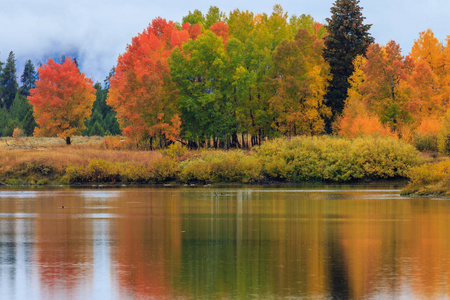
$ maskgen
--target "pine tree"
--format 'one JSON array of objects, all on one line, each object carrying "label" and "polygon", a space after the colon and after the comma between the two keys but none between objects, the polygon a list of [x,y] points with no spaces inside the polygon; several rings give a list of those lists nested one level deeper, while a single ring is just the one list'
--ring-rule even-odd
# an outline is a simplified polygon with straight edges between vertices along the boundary
[{"label": "pine tree", "polygon": [[36,87],[35,82],[38,78],[38,75],[34,65],[31,61],[32,60],[28,60],[26,63],[23,74],[22,73],[21,80],[22,85],[20,88],[20,93],[26,97],[30,95],[29,90]]},{"label": "pine tree", "polygon": [[34,130],[37,125],[34,118],[33,113],[33,109],[29,110],[24,119],[22,123],[22,125],[24,132],[26,136],[32,136],[34,132]]},{"label": "pine tree", "polygon": [[7,60],[5,67],[3,68],[3,72],[0,76],[0,84],[2,87],[2,92],[0,97],[1,101],[1,106],[9,109],[13,102],[18,88],[18,85],[16,77],[16,61],[14,53],[11,51]]},{"label": "pine tree", "polygon": [[357,55],[364,55],[369,45],[374,42],[374,38],[370,36],[369,30],[372,26],[363,24],[365,17],[361,14],[362,7],[359,6],[359,0],[336,0],[333,6],[330,10],[332,14],[331,18],[326,18],[327,24],[328,35],[325,39],[325,47],[323,55],[325,59],[330,65],[332,77],[328,91],[325,97],[327,105],[331,108],[333,116],[328,124],[328,131],[332,122],[336,116],[341,114],[344,106],[344,102],[347,97],[347,91],[350,86],[347,79],[353,74],[353,61]]}]

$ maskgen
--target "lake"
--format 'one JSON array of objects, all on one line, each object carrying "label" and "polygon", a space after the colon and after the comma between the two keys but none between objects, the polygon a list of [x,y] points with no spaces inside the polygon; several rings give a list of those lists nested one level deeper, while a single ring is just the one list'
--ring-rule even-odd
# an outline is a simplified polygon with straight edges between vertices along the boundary
[{"label": "lake", "polygon": [[310,299],[450,298],[450,201],[431,198],[400,197],[398,188],[387,186],[350,186],[272,187],[251,186],[247,187],[217,187],[69,189],[0,189],[0,299]]}]

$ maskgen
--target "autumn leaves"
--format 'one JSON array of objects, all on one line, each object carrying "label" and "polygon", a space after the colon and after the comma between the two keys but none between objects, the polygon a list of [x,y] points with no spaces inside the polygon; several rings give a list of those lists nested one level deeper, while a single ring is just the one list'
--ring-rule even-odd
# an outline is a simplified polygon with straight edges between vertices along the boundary
[{"label": "autumn leaves", "polygon": [[365,57],[359,56],[354,63],[355,71],[350,78],[351,87],[349,90],[343,114],[338,120],[336,127],[338,133],[344,136],[353,137],[358,135],[373,134],[393,135],[411,142],[421,133],[435,135],[440,131],[443,123],[443,118],[448,108],[450,93],[450,45],[444,47],[436,38],[431,29],[421,33],[408,56],[402,56],[399,45],[392,41],[383,46],[376,44],[370,45]]},{"label": "autumn leaves", "polygon": [[[279,136],[314,135],[324,133],[326,121],[335,120],[331,127],[336,134],[348,137],[363,135],[388,135],[412,141],[418,131],[436,134],[442,127],[450,96],[450,46],[443,46],[429,30],[420,34],[409,56],[402,56],[399,45],[392,41],[384,46],[370,44],[373,40],[367,32],[370,26],[362,24],[361,8],[351,1],[337,1],[344,16],[351,7],[359,25],[349,26],[354,29],[360,26],[359,34],[367,39],[361,46],[355,41],[349,43],[366,54],[358,56],[342,53],[353,65],[344,69],[347,73],[338,78],[341,59],[331,57],[331,46],[342,47],[336,36],[331,39],[334,19],[329,19],[329,31],[308,15],[288,17],[280,6],[275,6],[271,15],[235,10],[226,16],[213,6],[206,17],[197,10],[187,16],[183,25],[159,18],[154,19],[144,31],[133,38],[125,53],[119,56],[114,76],[110,80],[107,102],[116,112],[123,134],[137,141],[146,141],[150,148],[163,148],[177,140],[193,147],[247,148],[265,139]],[[95,92],[90,81],[81,74],[72,61],[68,60],[61,66],[51,61],[39,69],[40,79],[29,100],[34,106],[36,120],[40,127],[35,133],[46,135],[70,136],[81,133],[84,120],[89,117]],[[340,79],[344,84],[344,93],[334,86]],[[338,99],[340,94],[348,94],[342,114],[343,99]]]},{"label": "autumn leaves", "polygon": [[38,136],[57,136],[66,138],[66,143],[70,145],[70,137],[76,135],[81,135],[82,130],[85,129],[84,121],[90,117],[95,99],[95,90],[90,79],[85,78],[84,74],[80,73],[76,64],[72,59],[68,58],[62,64],[58,64],[51,59],[44,65],[38,69],[39,75],[39,79],[36,83],[36,88],[30,90],[30,102],[34,107],[34,116],[39,128],[36,128],[34,134]]},{"label": "autumn leaves", "polygon": [[[315,134],[323,131],[323,117],[330,113],[323,103],[330,69],[322,57],[323,41],[320,37],[324,31],[310,16],[292,17],[290,22],[280,6],[275,6],[273,13],[269,16],[235,10],[231,13],[226,23],[219,19],[215,22],[178,25],[160,18],[155,19],[145,31],[134,38],[126,53],[120,56],[107,101],[117,112],[118,120],[127,136],[148,140],[152,144],[157,140],[162,147],[179,138],[194,148],[206,146],[228,148],[249,146],[245,143],[257,144],[266,137],[272,137],[282,134],[286,135]],[[199,17],[193,14],[189,18]]]}]

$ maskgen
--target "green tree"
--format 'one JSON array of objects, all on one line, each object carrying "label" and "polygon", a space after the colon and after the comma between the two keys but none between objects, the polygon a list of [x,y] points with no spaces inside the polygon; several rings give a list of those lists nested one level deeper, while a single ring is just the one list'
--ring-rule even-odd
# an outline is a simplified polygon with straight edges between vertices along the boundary
[{"label": "green tree", "polygon": [[325,59],[329,64],[332,77],[326,97],[326,103],[332,110],[332,117],[329,121],[328,132],[332,121],[336,116],[341,114],[344,106],[344,102],[347,97],[347,91],[350,86],[348,79],[354,71],[353,66],[353,61],[357,55],[365,55],[368,46],[375,41],[369,32],[371,25],[364,24],[365,17],[362,14],[362,7],[359,6],[359,0],[336,0],[331,8],[331,18],[326,18],[328,35],[325,39],[325,49],[323,55]]},{"label": "green tree", "polygon": [[227,23],[229,27],[229,32],[230,36],[236,38],[242,42],[246,41],[249,35],[254,29],[254,13],[247,11],[241,11],[238,9],[234,9],[236,10],[231,11],[229,15]]},{"label": "green tree", "polygon": [[217,22],[223,22],[226,20],[226,16],[225,13],[221,12],[219,8],[215,6],[211,6],[208,11],[208,12],[205,17],[205,28],[208,29],[214,24]]},{"label": "green tree", "polygon": [[0,77],[0,85],[2,88],[0,99],[1,99],[1,106],[9,110],[9,109],[13,102],[17,92],[18,86],[16,75],[16,61],[14,53],[11,51],[8,57],[6,64]]},{"label": "green tree", "polygon": [[21,80],[22,85],[20,88],[20,93],[26,97],[30,96],[30,89],[31,89],[36,87],[35,82],[38,78],[38,75],[34,65],[31,61],[32,60],[28,60],[25,65],[23,75],[22,73]]},{"label": "green tree", "polygon": [[201,145],[213,138],[215,147],[221,144],[225,147],[225,143],[229,141],[232,136],[236,136],[237,130],[237,124],[235,114],[235,102],[231,100],[233,88],[231,83],[232,75],[227,72],[229,65],[229,59],[224,47],[223,40],[211,31],[207,31],[196,40],[191,40],[183,46],[183,53],[176,47],[171,55],[170,64],[171,74],[179,89],[179,105],[181,113],[182,129],[182,136],[189,141],[191,147],[197,147],[197,142]]},{"label": "green tree", "polygon": [[10,114],[12,118],[16,120],[20,123],[22,123],[22,122],[29,111],[33,109],[32,105],[30,104],[25,96],[19,93],[17,93],[15,98],[10,108]]},{"label": "green tree", "polygon": [[[106,102],[108,91],[107,87],[109,86],[109,76],[105,81],[105,88],[98,82],[93,85],[96,90],[96,99],[93,105],[92,114],[90,119],[85,121],[86,128],[82,134],[92,136],[91,132],[98,136],[102,136],[108,133],[111,134],[120,134],[119,125],[115,117],[115,113],[112,108]],[[97,129],[93,130],[94,125],[96,128]],[[97,122],[99,126],[95,125]]]},{"label": "green tree", "polygon": [[182,23],[188,23],[192,25],[197,24],[205,25],[205,18],[203,14],[200,10],[196,9],[193,12],[189,11],[188,15],[183,17],[182,19]]},{"label": "green tree", "polygon": [[89,133],[89,136],[103,136],[105,132],[104,128],[100,124],[97,120],[92,127]]},{"label": "green tree", "polygon": [[34,130],[37,125],[34,118],[33,114],[33,110],[32,109],[28,111],[22,123],[22,127],[26,136],[32,136],[34,132]]}]

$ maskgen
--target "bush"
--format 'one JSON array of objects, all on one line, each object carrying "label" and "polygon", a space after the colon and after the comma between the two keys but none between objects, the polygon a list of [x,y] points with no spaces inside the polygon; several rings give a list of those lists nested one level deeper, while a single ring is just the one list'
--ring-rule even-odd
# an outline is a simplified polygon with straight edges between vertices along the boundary
[{"label": "bush", "polygon": [[199,156],[183,162],[180,165],[181,172],[180,175],[180,179],[184,182],[194,181],[209,182],[238,182],[247,183],[256,181],[261,179],[261,165],[257,158],[247,155],[242,151],[205,151]]},{"label": "bush", "polygon": [[438,139],[437,135],[433,134],[429,134],[417,133],[414,136],[414,146],[420,151],[438,151]]},{"label": "bush", "polygon": [[426,164],[412,168],[409,173],[410,181],[407,187],[403,188],[402,194],[410,194],[415,193],[420,195],[433,194],[440,194],[444,193],[447,194],[450,190],[450,160],[440,162],[436,163]]},{"label": "bush", "polygon": [[265,143],[257,149],[257,155],[263,166],[263,173],[270,178],[277,180],[286,180],[291,182],[314,181],[325,181],[344,182],[363,178],[378,179],[385,178],[406,177],[409,169],[419,163],[418,151],[414,147],[392,138],[384,137],[371,137],[357,138],[353,140],[335,137],[323,136],[319,137],[297,137],[290,139],[279,139]]}]

